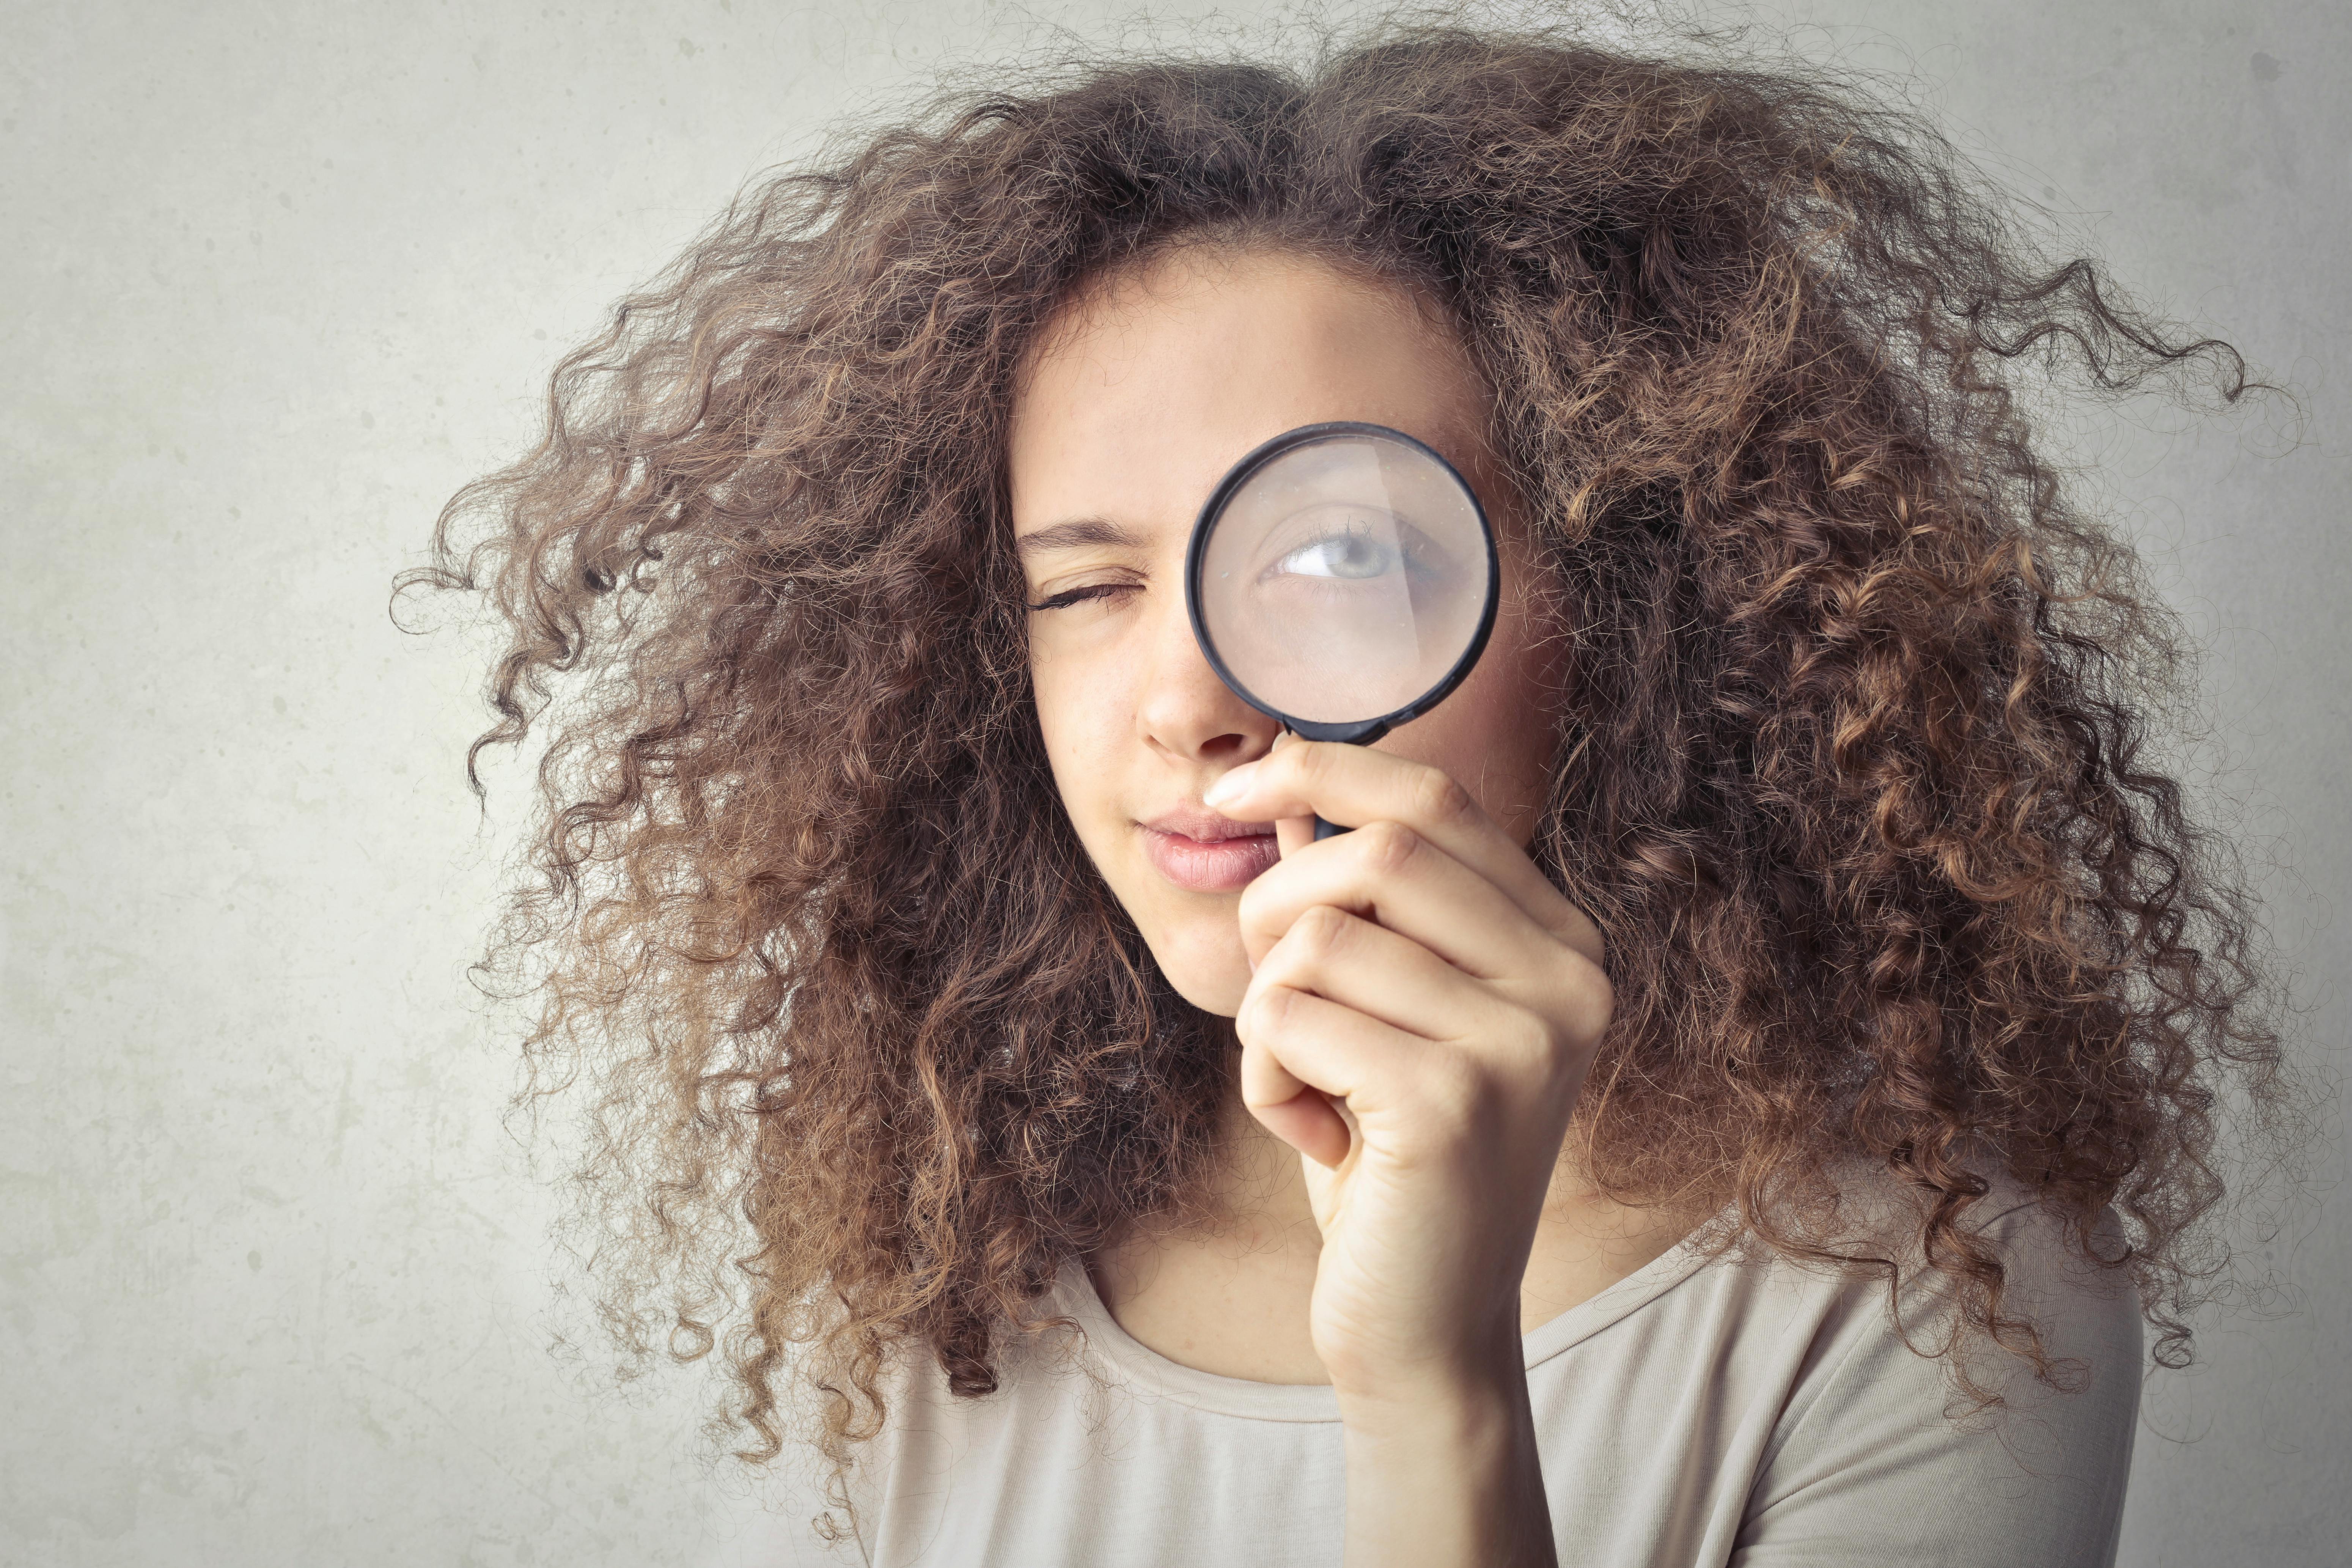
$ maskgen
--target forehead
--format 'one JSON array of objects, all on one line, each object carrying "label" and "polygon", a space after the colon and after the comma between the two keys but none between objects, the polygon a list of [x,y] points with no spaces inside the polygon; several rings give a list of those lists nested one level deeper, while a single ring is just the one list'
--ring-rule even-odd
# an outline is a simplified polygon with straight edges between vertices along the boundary
[{"label": "forehead", "polygon": [[1008,456],[1015,530],[1041,527],[1076,516],[1101,516],[1132,528],[1184,527],[1226,468],[1265,439],[1307,423],[1345,419],[1386,424],[1426,441],[1466,471],[1476,465],[1486,417],[1486,395],[1458,341],[1401,288],[1360,279],[1307,258],[1197,248],[1175,252],[1087,289],[1054,322],[1024,365],[1015,400]]}]

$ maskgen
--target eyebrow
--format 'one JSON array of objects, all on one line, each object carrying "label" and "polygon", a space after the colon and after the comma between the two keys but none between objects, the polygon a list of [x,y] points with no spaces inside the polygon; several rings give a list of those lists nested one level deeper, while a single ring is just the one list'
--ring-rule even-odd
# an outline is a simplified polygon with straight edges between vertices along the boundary
[{"label": "eyebrow", "polygon": [[1144,541],[1133,531],[1100,518],[1084,518],[1055,523],[1016,538],[1016,552],[1024,556],[1084,546],[1138,547]]}]

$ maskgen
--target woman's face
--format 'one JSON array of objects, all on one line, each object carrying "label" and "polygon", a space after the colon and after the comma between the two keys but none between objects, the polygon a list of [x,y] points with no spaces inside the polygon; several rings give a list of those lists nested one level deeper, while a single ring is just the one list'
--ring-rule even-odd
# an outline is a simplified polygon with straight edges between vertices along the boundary
[{"label": "woman's face", "polygon": [[1267,753],[1280,728],[1228,689],[1202,658],[1186,614],[1181,572],[1192,523],[1213,487],[1236,460],[1270,437],[1307,423],[1359,419],[1395,427],[1432,446],[1465,475],[1496,522],[1502,563],[1501,605],[1491,643],[1468,679],[1426,715],[1391,732],[1380,748],[1443,767],[1525,845],[1547,792],[1551,756],[1549,657],[1558,650],[1535,615],[1524,524],[1486,447],[1487,398],[1459,344],[1403,294],[1297,256],[1181,248],[1087,292],[1066,311],[1026,365],[1014,409],[1009,457],[1014,532],[1032,605],[1032,652],[1039,721],[1061,797],[1080,838],[1179,993],[1201,1008],[1231,1016],[1250,978],[1235,914],[1242,887],[1277,858],[1271,823],[1232,823],[1204,807],[1202,794],[1223,773]]}]

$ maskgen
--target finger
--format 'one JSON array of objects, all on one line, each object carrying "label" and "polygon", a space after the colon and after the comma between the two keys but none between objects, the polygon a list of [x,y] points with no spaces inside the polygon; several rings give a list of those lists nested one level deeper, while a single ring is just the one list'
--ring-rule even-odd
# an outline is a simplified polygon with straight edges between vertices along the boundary
[{"label": "finger", "polygon": [[1420,1064],[1443,1048],[1347,1007],[1310,994],[1276,986],[1258,989],[1236,1016],[1235,1026],[1243,1045],[1239,1076],[1244,1105],[1254,1111],[1291,1101],[1303,1089],[1357,1104],[1360,1112],[1367,1106],[1390,1107],[1411,1099],[1403,1086]]},{"label": "finger", "polygon": [[[1286,857],[1313,841],[1318,819],[1310,816],[1274,819],[1279,855]],[[1269,749],[1270,752],[1278,752],[1289,745],[1301,743],[1293,731],[1286,729],[1277,734]]]},{"label": "finger", "polygon": [[1491,989],[1414,941],[1325,903],[1307,909],[1256,965],[1241,1006],[1246,1010],[1255,992],[1277,986],[1307,993],[1350,1008],[1398,1030],[1427,1040],[1454,1042],[1507,1036],[1509,1022],[1500,1015],[1518,1012]]},{"label": "finger", "polygon": [[1360,916],[1414,942],[1466,973],[1485,979],[1528,978],[1556,971],[1561,961],[1582,962],[1493,883],[1408,826],[1384,820],[1341,837],[1307,846],[1261,874],[1242,893],[1238,913],[1244,948],[1254,964],[1263,959],[1310,908],[1327,905]]},{"label": "finger", "polygon": [[1286,1101],[1252,1108],[1252,1114],[1271,1132],[1302,1154],[1330,1169],[1336,1170],[1345,1162],[1354,1144],[1349,1121],[1329,1098],[1319,1091],[1307,1088]]},{"label": "finger", "polygon": [[1316,818],[1310,816],[1275,819],[1276,834],[1280,857],[1286,858],[1315,841]]},{"label": "finger", "polygon": [[[1351,1126],[1334,1106],[1330,1096],[1287,1070],[1273,1040],[1273,1028],[1249,1030],[1259,1037],[1255,1043],[1244,1034],[1239,1076],[1244,1107],[1270,1131],[1304,1154],[1334,1170],[1344,1161],[1353,1143]],[[1251,1012],[1245,998],[1242,1015]],[[1243,1033],[1238,1016],[1235,1032]]]},{"label": "finger", "polygon": [[1265,820],[1314,815],[1352,828],[1385,820],[1405,824],[1496,885],[1534,921],[1597,964],[1603,954],[1597,927],[1538,871],[1522,848],[1511,840],[1462,786],[1439,768],[1370,748],[1325,742],[1297,742],[1222,776],[1211,793],[1208,805],[1241,820]]}]

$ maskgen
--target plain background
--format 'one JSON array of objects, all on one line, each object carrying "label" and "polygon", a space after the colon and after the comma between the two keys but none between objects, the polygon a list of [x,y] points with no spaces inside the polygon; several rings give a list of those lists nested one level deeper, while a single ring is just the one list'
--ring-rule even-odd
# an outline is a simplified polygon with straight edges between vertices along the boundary
[{"label": "plain background", "polygon": [[[616,1392],[595,1347],[562,1352],[546,1144],[536,1170],[499,1122],[514,1074],[509,1027],[465,982],[522,796],[509,767],[485,828],[458,773],[479,677],[462,638],[397,634],[383,598],[451,490],[529,442],[546,370],[767,163],[805,153],[841,112],[883,108],[932,73],[1075,37],[1199,43],[1299,12],[1170,5],[1139,31],[1120,5],[717,1],[558,7],[491,4],[8,5],[0,89],[5,671],[0,1022],[0,1562],[68,1564],[686,1563],[720,1552],[740,1510],[696,1431],[711,1390],[667,1372]],[[2352,772],[2347,492],[2351,490],[2352,6],[2278,0],[1846,0],[1759,12],[1811,54],[1894,75],[2003,182],[2071,223],[2142,299],[2230,338],[2296,390],[2302,408],[2213,418],[2139,405],[2079,426],[2076,453],[2208,649],[2209,797],[2244,835],[2303,1005],[2299,1050],[2325,1079],[2342,1064],[2352,846],[2338,792]],[[2255,1255],[2281,1283],[2263,1309],[2210,1315],[2198,1370],[2149,1383],[2122,1557],[2129,1564],[2338,1565],[2352,1528],[2344,1143],[2331,1106],[2310,1201]]]}]

